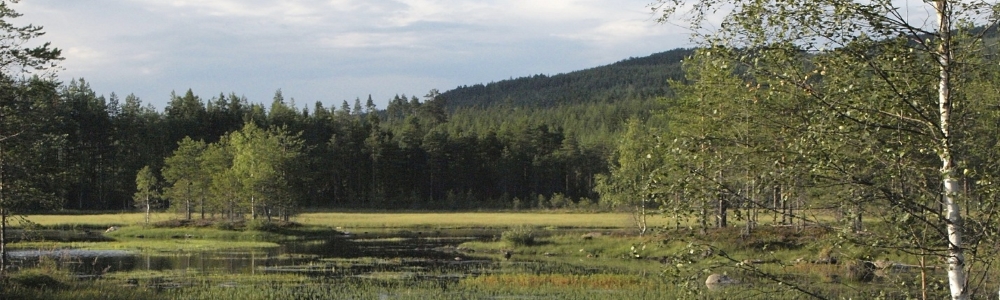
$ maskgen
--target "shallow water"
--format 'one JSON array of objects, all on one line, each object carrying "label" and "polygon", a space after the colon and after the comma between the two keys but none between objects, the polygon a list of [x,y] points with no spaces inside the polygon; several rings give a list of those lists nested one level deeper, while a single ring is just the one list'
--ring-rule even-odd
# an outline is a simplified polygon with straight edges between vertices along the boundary
[{"label": "shallow water", "polygon": [[208,274],[220,274],[301,273],[320,276],[411,276],[406,274],[434,273],[438,276],[457,276],[450,273],[467,273],[459,270],[475,269],[478,265],[491,263],[490,260],[472,258],[455,247],[466,241],[490,239],[491,235],[483,234],[475,236],[446,236],[441,233],[404,232],[393,234],[365,233],[322,240],[301,241],[286,243],[274,248],[234,249],[206,251],[157,253],[114,250],[91,250],[73,249],[51,250],[34,249],[10,251],[9,256],[14,266],[24,268],[36,267],[40,262],[51,263],[80,276],[96,276],[112,272],[137,271],[175,271]]}]

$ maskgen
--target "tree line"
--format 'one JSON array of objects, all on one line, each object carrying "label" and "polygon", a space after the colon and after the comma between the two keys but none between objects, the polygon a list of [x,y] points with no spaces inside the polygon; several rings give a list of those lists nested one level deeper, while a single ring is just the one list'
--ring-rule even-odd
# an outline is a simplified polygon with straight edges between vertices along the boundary
[{"label": "tree line", "polygon": [[[527,109],[507,108],[447,110],[445,98],[435,90],[422,98],[397,95],[384,110],[376,107],[373,101],[356,99],[353,106],[344,101],[340,108],[326,108],[320,101],[311,107],[300,107],[277,91],[269,106],[251,103],[243,96],[221,94],[206,100],[190,91],[173,95],[162,113],[135,96],[97,96],[82,78],[65,84],[46,84],[30,97],[47,116],[36,121],[49,135],[60,137],[39,160],[45,162],[42,177],[57,179],[38,183],[57,199],[53,208],[80,210],[130,210],[136,207],[171,208],[187,218],[217,215],[285,216],[300,208],[423,209],[546,208],[596,204],[599,198],[593,188],[595,174],[607,172],[606,153],[615,140],[618,123],[653,103],[634,100],[641,104],[630,110],[607,104],[584,104],[557,109]],[[139,190],[135,177],[144,169],[146,191]],[[503,118],[495,116],[499,111],[506,111]]]}]

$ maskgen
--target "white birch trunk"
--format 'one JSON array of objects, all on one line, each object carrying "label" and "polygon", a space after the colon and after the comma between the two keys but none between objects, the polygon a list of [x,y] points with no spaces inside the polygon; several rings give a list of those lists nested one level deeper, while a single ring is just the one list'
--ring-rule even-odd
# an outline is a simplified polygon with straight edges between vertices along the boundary
[{"label": "white birch trunk", "polygon": [[947,223],[946,227],[948,238],[947,272],[952,299],[968,299],[969,295],[966,290],[965,262],[962,235],[963,223],[959,204],[955,201],[960,189],[956,176],[957,170],[954,164],[950,131],[950,118],[952,106],[951,99],[951,67],[953,59],[951,45],[951,23],[952,13],[951,6],[948,0],[937,0],[935,4],[937,12],[940,40],[940,45],[937,52],[940,67],[939,82],[939,102],[941,141],[939,153],[942,164],[941,170],[943,189],[943,200]]},{"label": "white birch trunk", "polygon": [[151,208],[150,197],[147,195],[145,199],[145,225],[149,226],[149,221]]}]

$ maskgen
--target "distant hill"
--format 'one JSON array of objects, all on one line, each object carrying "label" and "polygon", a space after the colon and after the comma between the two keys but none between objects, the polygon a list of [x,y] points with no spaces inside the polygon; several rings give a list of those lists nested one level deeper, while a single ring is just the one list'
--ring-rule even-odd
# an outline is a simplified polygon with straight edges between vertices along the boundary
[{"label": "distant hill", "polygon": [[667,83],[669,79],[683,79],[683,72],[681,65],[682,60],[693,53],[695,49],[676,49],[644,57],[630,58],[608,65],[552,76],[538,75],[469,86],[460,86],[442,94],[447,100],[447,105],[450,109],[475,107],[482,108],[499,105],[538,107],[552,107],[564,104],[576,104],[620,101],[624,99],[646,99],[670,94]]}]

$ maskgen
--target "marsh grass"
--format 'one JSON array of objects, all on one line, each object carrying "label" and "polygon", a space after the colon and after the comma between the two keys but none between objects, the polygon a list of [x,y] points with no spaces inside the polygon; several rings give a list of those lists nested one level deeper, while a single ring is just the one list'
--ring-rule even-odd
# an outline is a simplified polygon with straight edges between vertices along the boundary
[{"label": "marsh grass", "polygon": [[[627,228],[631,226],[629,214],[613,213],[572,213],[518,212],[467,212],[445,213],[352,213],[325,212],[323,213],[307,213],[296,216],[294,221],[307,225],[352,228],[403,228],[426,229],[483,228],[493,228],[500,229],[518,225],[538,227],[569,228]],[[650,226],[664,226],[673,222],[665,218],[650,218]]]},{"label": "marsh grass", "polygon": [[193,228],[189,227],[167,228],[145,228],[138,226],[123,227],[116,231],[105,233],[104,235],[118,240],[137,239],[166,240],[214,240],[237,241],[275,242],[287,239],[287,237],[278,233],[248,230],[244,231],[222,230],[214,228]]},{"label": "marsh grass", "polygon": [[[481,288],[492,285],[513,287],[532,286],[559,286],[561,282],[572,282],[571,278],[598,278],[593,276],[610,276],[605,278],[637,278],[674,287],[675,291],[666,293],[687,299],[694,295],[727,298],[737,295],[749,299],[794,299],[804,295],[788,289],[788,284],[799,285],[819,294],[835,298],[865,298],[882,297],[897,299],[918,294],[918,272],[877,274],[862,260],[884,255],[837,243],[836,232],[823,228],[762,227],[750,235],[742,234],[740,228],[711,229],[705,236],[690,230],[672,230],[645,237],[613,234],[555,234],[539,238],[536,244],[513,246],[513,261],[526,260],[547,262],[542,266],[514,264],[504,268],[504,272],[464,280]],[[720,292],[705,290],[704,280],[710,273],[726,272],[742,283],[742,288]],[[500,240],[462,243],[462,247],[497,256],[510,244]],[[688,269],[664,275],[666,270],[671,270],[679,263]],[[836,258],[840,263],[819,263]],[[930,295],[938,295],[940,290],[935,289]],[[574,284],[586,286],[583,280]],[[709,248],[715,252],[701,253]],[[682,290],[694,293],[688,296]],[[602,270],[596,274],[591,270]]]},{"label": "marsh grass", "polygon": [[[551,211],[534,211],[532,212],[447,212],[319,212],[303,213],[293,217],[293,221],[306,225],[326,227],[361,228],[402,228],[425,229],[487,228],[507,228],[513,225],[526,225],[541,228],[547,228],[632,229],[631,215],[627,213],[603,213]],[[107,228],[111,226],[144,225],[144,213],[105,213],[99,214],[81,213],[79,214],[43,214],[26,216],[26,219],[37,225],[64,228],[73,227],[96,228]],[[677,223],[676,219],[664,217],[653,217],[648,219],[650,228],[673,228]],[[150,223],[162,222],[179,219],[180,215],[173,213],[160,212],[151,214]],[[832,212],[820,210],[807,213],[817,220],[830,220],[834,218]],[[690,220],[681,220],[681,227],[687,227],[696,225]],[[734,220],[733,225],[739,226],[740,222]]]},{"label": "marsh grass", "polygon": [[598,289],[649,289],[657,287],[661,282],[637,275],[607,274],[575,275],[567,274],[493,274],[463,279],[460,284],[469,287],[476,287],[486,289],[502,289],[514,286],[524,288],[554,287],[571,288]]},{"label": "marsh grass", "polygon": [[514,247],[521,246],[531,246],[536,244],[536,236],[534,228],[524,225],[519,225],[506,230],[501,233],[501,240]]},{"label": "marsh grass", "polygon": [[236,299],[244,300],[263,299],[484,299],[511,298],[598,299],[625,297],[637,299],[678,299],[676,293],[645,278],[626,275],[541,275],[529,274],[507,275],[490,275],[455,281],[427,281],[403,274],[388,273],[375,276],[331,279],[279,274],[261,275],[185,275],[173,273],[152,274],[148,273],[122,273],[92,281],[76,281],[57,289],[48,290],[20,287],[15,290],[6,290],[6,296],[12,296],[16,299]]},{"label": "marsh grass", "polygon": [[[167,228],[145,228],[140,225],[142,214],[112,214],[93,219],[88,216],[40,216],[42,225],[75,229],[125,225],[119,231],[107,234],[114,242],[81,242],[49,244],[95,249],[131,249],[166,251],[268,247],[292,237],[323,238],[353,230],[356,238],[371,238],[370,242],[404,242],[409,239],[469,234],[494,237],[485,241],[464,242],[459,248],[480,259],[493,259],[451,279],[451,269],[384,271],[380,266],[409,263],[400,259],[367,257],[351,259],[321,258],[314,262],[321,267],[349,268],[361,265],[378,265],[376,273],[305,276],[288,272],[260,274],[204,274],[188,270],[172,272],[127,272],[106,274],[101,280],[83,281],[52,275],[60,284],[52,284],[48,278],[28,274],[19,281],[5,281],[5,299],[241,299],[496,299],[500,298],[603,299],[625,298],[644,299],[798,299],[804,296],[758,274],[763,272],[789,283],[800,284],[831,298],[903,298],[918,294],[917,274],[904,272],[870,278],[853,277],[849,264],[818,264],[811,261],[834,257],[844,262],[860,259],[885,259],[912,263],[912,258],[898,253],[880,252],[843,245],[832,231],[819,227],[799,227],[763,226],[748,236],[739,227],[708,230],[704,236],[695,229],[661,230],[675,224],[670,218],[650,218],[654,232],[638,238],[631,230],[628,215],[609,213],[458,213],[306,213],[294,219],[305,226],[278,229],[273,232],[241,231],[241,225]],[[704,279],[712,272],[724,272],[743,282],[739,287],[715,291],[705,290]],[[501,232],[530,227],[532,243],[512,243]],[[931,297],[946,296],[939,285],[932,284]],[[513,258],[504,261],[502,251],[513,251]],[[136,287],[125,284],[130,278],[140,281]],[[932,278],[941,278],[941,270],[931,270]],[[461,265],[449,260],[440,264]],[[172,214],[163,214],[166,219],[177,217]],[[703,255],[705,249],[717,250]],[[311,266],[291,266],[303,269]]]},{"label": "marsh grass", "polygon": [[278,233],[255,231],[242,231],[222,230],[210,227],[204,228],[153,228],[138,226],[125,226],[115,231],[99,234],[103,238],[95,241],[82,241],[64,242],[57,240],[43,240],[13,243],[8,246],[12,248],[27,249],[63,249],[67,248],[100,250],[105,249],[167,252],[188,251],[201,251],[229,249],[278,247],[278,243],[292,238]]},{"label": "marsh grass", "polygon": [[[145,220],[145,214],[141,213],[109,213],[105,214],[70,214],[48,215],[32,215],[26,216],[27,220],[38,225],[56,229],[65,228],[85,228],[106,229],[111,226],[142,225]],[[152,213],[150,216],[150,222],[158,222],[176,219],[179,215],[171,213]],[[13,224],[17,227],[21,224]]]},{"label": "marsh grass", "polygon": [[14,271],[8,274],[0,280],[0,299],[139,299],[166,299],[146,290],[133,290],[121,289],[120,285],[104,280],[79,280],[66,270],[58,267],[58,262],[53,258],[44,258],[39,263],[38,267],[25,270]]}]

